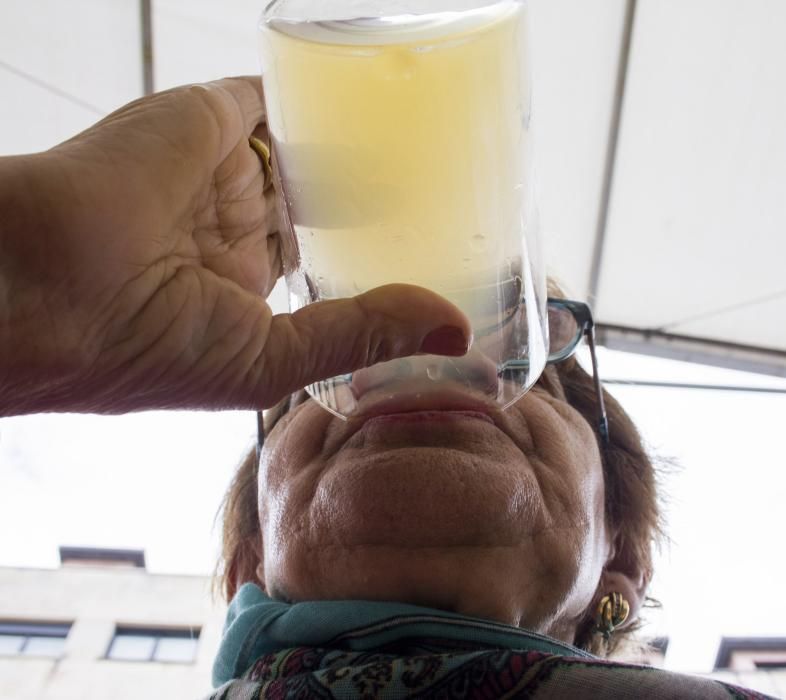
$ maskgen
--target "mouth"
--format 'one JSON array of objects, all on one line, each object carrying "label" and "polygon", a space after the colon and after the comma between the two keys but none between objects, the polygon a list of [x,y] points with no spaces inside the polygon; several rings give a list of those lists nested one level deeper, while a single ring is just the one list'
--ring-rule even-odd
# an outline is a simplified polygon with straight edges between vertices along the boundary
[{"label": "mouth", "polygon": [[375,425],[412,424],[432,425],[464,421],[478,421],[493,425],[504,432],[505,422],[498,405],[486,398],[472,395],[457,389],[452,390],[443,388],[435,391],[408,392],[392,396],[383,393],[376,396],[372,394],[364,396],[359,407],[359,415],[349,421],[350,435],[364,428]]},{"label": "mouth", "polygon": [[375,423],[392,423],[425,422],[433,423],[438,422],[450,422],[464,419],[479,420],[484,421],[494,426],[494,422],[489,415],[477,411],[463,410],[415,410],[415,411],[392,413],[386,413],[366,418],[364,425]]},{"label": "mouth", "polygon": [[489,401],[472,395],[464,391],[445,389],[422,391],[415,393],[408,392],[393,396],[385,395],[375,397],[371,395],[364,397],[365,401],[361,401],[358,420],[366,421],[378,417],[415,413],[431,413],[454,412],[468,413],[481,415],[489,421],[494,423],[493,414],[498,412],[497,406]]},{"label": "mouth", "polygon": [[381,449],[393,446],[425,447],[429,445],[462,449],[468,445],[479,445],[478,440],[499,444],[510,442],[524,454],[532,450],[531,436],[518,415],[510,415],[490,397],[468,391],[466,387],[456,386],[429,387],[422,384],[401,386],[396,396],[382,390],[369,392],[360,398],[359,411],[347,420],[334,423],[335,430],[324,446],[324,453],[333,456],[347,448]]}]

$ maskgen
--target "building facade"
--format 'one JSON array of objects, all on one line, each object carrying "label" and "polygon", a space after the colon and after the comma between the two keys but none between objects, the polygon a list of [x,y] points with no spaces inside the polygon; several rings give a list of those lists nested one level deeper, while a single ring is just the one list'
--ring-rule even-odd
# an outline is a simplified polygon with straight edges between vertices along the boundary
[{"label": "building facade", "polygon": [[0,568],[0,697],[4,700],[69,700],[161,698],[199,698],[207,695],[211,688],[210,677],[212,661],[220,641],[225,609],[211,594],[209,577],[153,575],[141,565],[104,558],[67,562],[56,570]]}]

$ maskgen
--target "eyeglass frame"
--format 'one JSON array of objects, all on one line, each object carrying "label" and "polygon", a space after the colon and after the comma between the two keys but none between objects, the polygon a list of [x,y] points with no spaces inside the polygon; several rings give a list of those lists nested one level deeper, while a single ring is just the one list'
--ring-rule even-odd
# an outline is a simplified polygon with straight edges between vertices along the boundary
[{"label": "eyeglass frame", "polygon": [[570,311],[578,327],[578,331],[572,343],[556,353],[550,353],[546,360],[546,364],[557,364],[566,360],[575,354],[582,336],[586,338],[590,353],[593,375],[593,383],[595,389],[598,415],[597,420],[597,428],[605,447],[610,444],[608,417],[606,410],[604,396],[599,374],[595,340],[595,325],[590,306],[583,302],[559,298],[549,297],[547,301],[547,306],[555,306],[565,308]]},{"label": "eyeglass frame", "polygon": [[[546,360],[547,365],[561,363],[573,356],[577,349],[582,337],[586,338],[590,353],[598,413],[597,427],[604,446],[610,445],[608,418],[603,393],[599,376],[595,340],[595,325],[590,306],[584,302],[554,297],[548,297],[547,302],[547,307],[559,307],[567,309],[571,314],[576,322],[578,330],[573,340],[564,348],[557,352],[549,354]],[[265,440],[264,421],[264,416],[262,411],[257,411],[257,458],[259,458]]]}]

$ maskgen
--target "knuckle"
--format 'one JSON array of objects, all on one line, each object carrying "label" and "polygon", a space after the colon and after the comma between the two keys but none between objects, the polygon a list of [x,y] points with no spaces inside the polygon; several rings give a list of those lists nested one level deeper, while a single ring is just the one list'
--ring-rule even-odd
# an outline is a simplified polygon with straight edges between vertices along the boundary
[{"label": "knuckle", "polygon": [[394,317],[378,310],[369,308],[363,295],[355,298],[358,308],[361,314],[364,339],[355,345],[363,354],[359,359],[363,362],[364,366],[368,366],[413,353],[417,350],[413,341],[406,334],[402,334]]}]

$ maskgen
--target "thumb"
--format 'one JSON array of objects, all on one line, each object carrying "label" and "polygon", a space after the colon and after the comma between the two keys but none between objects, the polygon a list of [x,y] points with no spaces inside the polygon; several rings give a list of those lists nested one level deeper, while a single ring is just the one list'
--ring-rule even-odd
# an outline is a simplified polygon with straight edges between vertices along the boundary
[{"label": "thumb", "polygon": [[320,302],[305,307],[292,314],[284,314],[273,317],[267,341],[258,362],[258,394],[265,407],[272,406],[285,396],[314,382],[392,359],[409,356],[419,352],[452,356],[465,355],[473,341],[469,320],[458,308],[434,292],[410,285],[395,284],[378,288],[352,298]]}]

